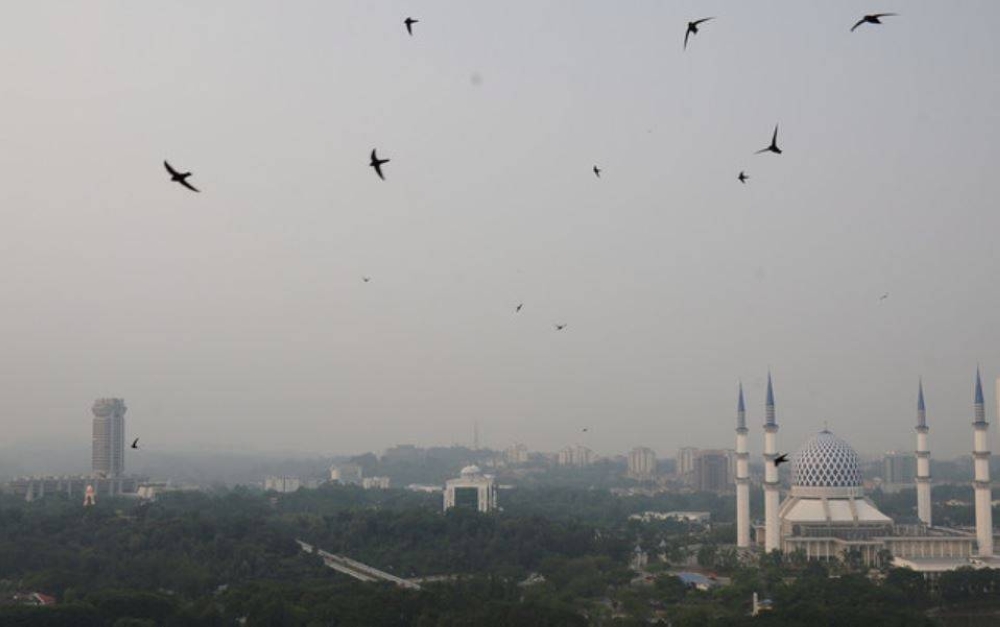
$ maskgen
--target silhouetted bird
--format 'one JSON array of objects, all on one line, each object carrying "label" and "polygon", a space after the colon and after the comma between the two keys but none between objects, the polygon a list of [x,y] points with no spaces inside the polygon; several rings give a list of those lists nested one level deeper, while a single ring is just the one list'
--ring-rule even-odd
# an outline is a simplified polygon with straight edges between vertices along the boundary
[{"label": "silhouetted bird", "polygon": [[879,300],[880,302],[885,300],[888,298],[889,294],[888,292],[884,293],[879,297]]},{"label": "silhouetted bird", "polygon": [[768,147],[757,151],[755,154],[759,154],[765,152],[772,152],[776,154],[780,154],[782,153],[781,149],[777,147],[776,141],[778,129],[778,125],[776,125],[774,131],[771,143]]},{"label": "silhouetted bird", "polygon": [[517,313],[519,313],[521,310],[523,306],[523,303],[520,303],[516,306],[515,311]]},{"label": "silhouetted bird", "polygon": [[132,450],[133,449],[137,449],[139,448],[138,445],[139,438],[135,438],[131,445]]},{"label": "silhouetted bird", "polygon": [[593,166],[593,171],[596,177],[600,178],[601,169],[597,166],[595,166],[597,165]]},{"label": "silhouetted bird", "polygon": [[381,165],[390,161],[389,159],[378,159],[376,155],[376,149],[373,149],[371,153],[371,160],[369,165],[374,168],[376,172],[380,179],[385,180],[381,167]]},{"label": "silhouetted bird", "polygon": [[878,13],[876,14],[866,15],[853,25],[850,30],[852,32],[861,25],[865,23],[876,24],[882,24],[880,18],[888,16],[895,16],[898,14],[892,13]]},{"label": "silhouetted bird", "polygon": [[699,33],[698,26],[703,23],[708,21],[714,19],[714,17],[710,17],[708,18],[704,18],[688,23],[684,41],[684,48],[686,51],[686,47],[690,35]]},{"label": "silhouetted bird", "polygon": [[588,428],[584,428],[583,427],[582,432],[588,432]]},{"label": "silhouetted bird", "polygon": [[775,458],[774,463],[776,467],[788,461],[788,454],[786,454],[788,453],[782,454]]},{"label": "silhouetted bird", "polygon": [[560,331],[564,329],[567,325],[564,323],[562,324],[555,324],[554,326],[557,331]]},{"label": "silhouetted bird", "polygon": [[185,180],[193,174],[190,172],[181,173],[177,171],[165,160],[163,163],[166,169],[171,175],[171,180],[179,183],[189,189],[195,192],[199,192],[199,191]]},{"label": "silhouetted bird", "polygon": [[745,175],[744,171],[740,171],[740,172],[737,178],[741,183],[745,184],[746,182],[749,178],[747,175]]},{"label": "silhouetted bird", "polygon": [[404,22],[409,35],[412,36],[412,25],[419,22],[419,20],[414,19],[408,16]]},{"label": "silhouetted bird", "polygon": [[372,277],[367,276],[363,276],[362,279],[363,282],[366,283],[370,282],[371,278]]}]

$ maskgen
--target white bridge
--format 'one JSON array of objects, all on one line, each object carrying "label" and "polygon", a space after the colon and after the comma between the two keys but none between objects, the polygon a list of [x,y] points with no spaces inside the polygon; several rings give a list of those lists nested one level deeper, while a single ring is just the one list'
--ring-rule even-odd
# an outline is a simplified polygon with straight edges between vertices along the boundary
[{"label": "white bridge", "polygon": [[352,559],[345,556],[332,554],[301,540],[296,540],[303,551],[320,555],[326,566],[359,580],[367,582],[385,581],[390,582],[402,588],[420,590],[420,585],[416,582],[401,578]]}]

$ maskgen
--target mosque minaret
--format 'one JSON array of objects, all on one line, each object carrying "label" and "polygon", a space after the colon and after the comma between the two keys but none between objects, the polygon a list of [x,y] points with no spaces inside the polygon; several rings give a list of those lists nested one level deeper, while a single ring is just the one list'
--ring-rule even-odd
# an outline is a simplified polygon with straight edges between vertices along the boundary
[{"label": "mosque minaret", "polygon": [[928,527],[932,525],[931,493],[930,454],[928,446],[928,435],[929,429],[926,423],[926,414],[924,396],[921,379],[918,385],[917,414],[916,436],[917,444],[915,453],[917,466],[916,471],[917,515],[921,522]]},{"label": "mosque minaret", "polygon": [[764,447],[765,477],[764,483],[765,497],[765,553],[781,549],[779,521],[779,490],[780,486],[778,468],[774,462],[777,455],[777,439],[778,426],[775,419],[775,404],[771,376],[769,371],[768,378],[766,400],[766,413]]},{"label": "mosque minaret", "polygon": [[989,471],[990,450],[988,440],[988,424],[985,419],[985,406],[979,369],[977,367],[974,402],[974,448],[973,453],[975,474],[973,483],[975,491],[975,512],[978,555],[982,557],[991,557],[993,553],[993,544],[991,494]]},{"label": "mosque minaret", "polygon": [[749,457],[747,441],[748,430],[746,426],[745,413],[745,408],[742,384],[740,382],[737,411],[736,444],[736,501],[737,544],[738,548],[749,548],[751,544],[749,494]]}]

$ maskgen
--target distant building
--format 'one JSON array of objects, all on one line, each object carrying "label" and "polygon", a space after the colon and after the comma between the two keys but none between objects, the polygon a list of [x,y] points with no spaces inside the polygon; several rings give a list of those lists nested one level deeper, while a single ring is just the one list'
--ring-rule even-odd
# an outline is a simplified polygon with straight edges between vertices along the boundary
[{"label": "distant building", "polygon": [[92,408],[93,415],[92,444],[92,471],[95,476],[103,478],[118,477],[124,473],[125,434],[124,416],[127,409],[122,398],[102,398],[96,400]]},{"label": "distant building", "polygon": [[633,514],[629,516],[629,520],[639,520],[646,523],[654,521],[672,520],[705,524],[709,523],[711,518],[710,512],[700,511],[671,511],[667,512],[647,511],[640,514]]},{"label": "distant building", "polygon": [[592,464],[596,460],[596,456],[592,450],[582,445],[568,446],[558,452],[558,464],[564,466],[586,466]]},{"label": "distant building", "polygon": [[656,454],[652,449],[645,447],[635,447],[628,453],[628,476],[634,479],[641,480],[649,480],[655,477],[657,473],[657,461]]},{"label": "distant building", "polygon": [[883,488],[889,490],[898,489],[903,486],[912,486],[915,482],[917,459],[915,453],[889,451],[884,454],[882,461],[882,470]]},{"label": "distant building", "polygon": [[139,483],[147,479],[143,477],[121,475],[114,478],[103,478],[90,475],[59,475],[41,476],[19,476],[0,486],[2,492],[24,497],[25,501],[32,501],[49,495],[60,494],[72,499],[79,498],[84,495],[89,486],[94,494],[110,496],[135,494]]},{"label": "distant building", "polygon": [[694,457],[698,449],[693,447],[681,447],[678,451],[675,470],[677,477],[684,478],[690,476],[694,469]]},{"label": "distant building", "polygon": [[508,464],[512,465],[525,464],[529,462],[529,452],[527,446],[521,443],[510,445],[504,452],[504,461]]},{"label": "distant building", "polygon": [[443,509],[446,511],[453,508],[468,509],[481,512],[489,512],[497,509],[497,489],[493,476],[483,474],[478,466],[470,465],[462,469],[459,478],[448,480],[445,485]]},{"label": "distant building", "polygon": [[330,480],[345,485],[350,484],[361,485],[363,480],[363,469],[359,464],[348,462],[332,465],[330,469]]},{"label": "distant building", "polygon": [[696,452],[694,458],[694,467],[691,479],[691,486],[698,491],[715,492],[722,492],[728,490],[735,485],[733,474],[734,468],[733,450],[717,450],[703,449]]},{"label": "distant building", "polygon": [[265,478],[265,482],[264,486],[266,491],[273,491],[281,493],[289,493],[297,491],[301,486],[300,479],[296,477],[282,476],[270,476]]},{"label": "distant building", "polygon": [[391,481],[389,477],[385,476],[377,476],[375,477],[367,477],[362,479],[362,487],[365,489],[389,489]]}]

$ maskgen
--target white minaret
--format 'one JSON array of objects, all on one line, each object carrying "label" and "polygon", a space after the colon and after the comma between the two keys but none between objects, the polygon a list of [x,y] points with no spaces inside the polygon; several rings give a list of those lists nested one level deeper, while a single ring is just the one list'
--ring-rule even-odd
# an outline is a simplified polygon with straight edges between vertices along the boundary
[{"label": "white minaret", "polygon": [[977,367],[975,393],[974,449],[973,453],[975,473],[974,487],[975,491],[975,511],[978,552],[979,557],[991,557],[993,553],[993,541],[991,493],[989,470],[990,451],[988,441],[988,424],[985,419],[985,408],[979,369]]},{"label": "white minaret", "polygon": [[764,427],[765,434],[764,447],[765,475],[764,487],[765,491],[765,553],[780,549],[780,533],[778,517],[779,505],[779,489],[780,485],[778,469],[774,462],[777,455],[776,437],[778,430],[778,426],[775,420],[775,407],[771,376],[769,371],[768,378],[766,401],[766,421]]},{"label": "white minaret", "polygon": [[749,472],[748,465],[749,457],[747,441],[748,430],[746,426],[745,415],[745,408],[742,385],[740,382],[737,412],[736,443],[736,506],[737,544],[738,548],[750,548],[750,541]]},{"label": "white minaret", "polygon": [[917,462],[916,474],[917,512],[919,519],[928,527],[932,525],[931,502],[931,496],[930,455],[927,436],[929,429],[926,423],[926,417],[924,397],[921,380],[918,385],[917,418],[916,432],[917,436],[916,456]]}]

